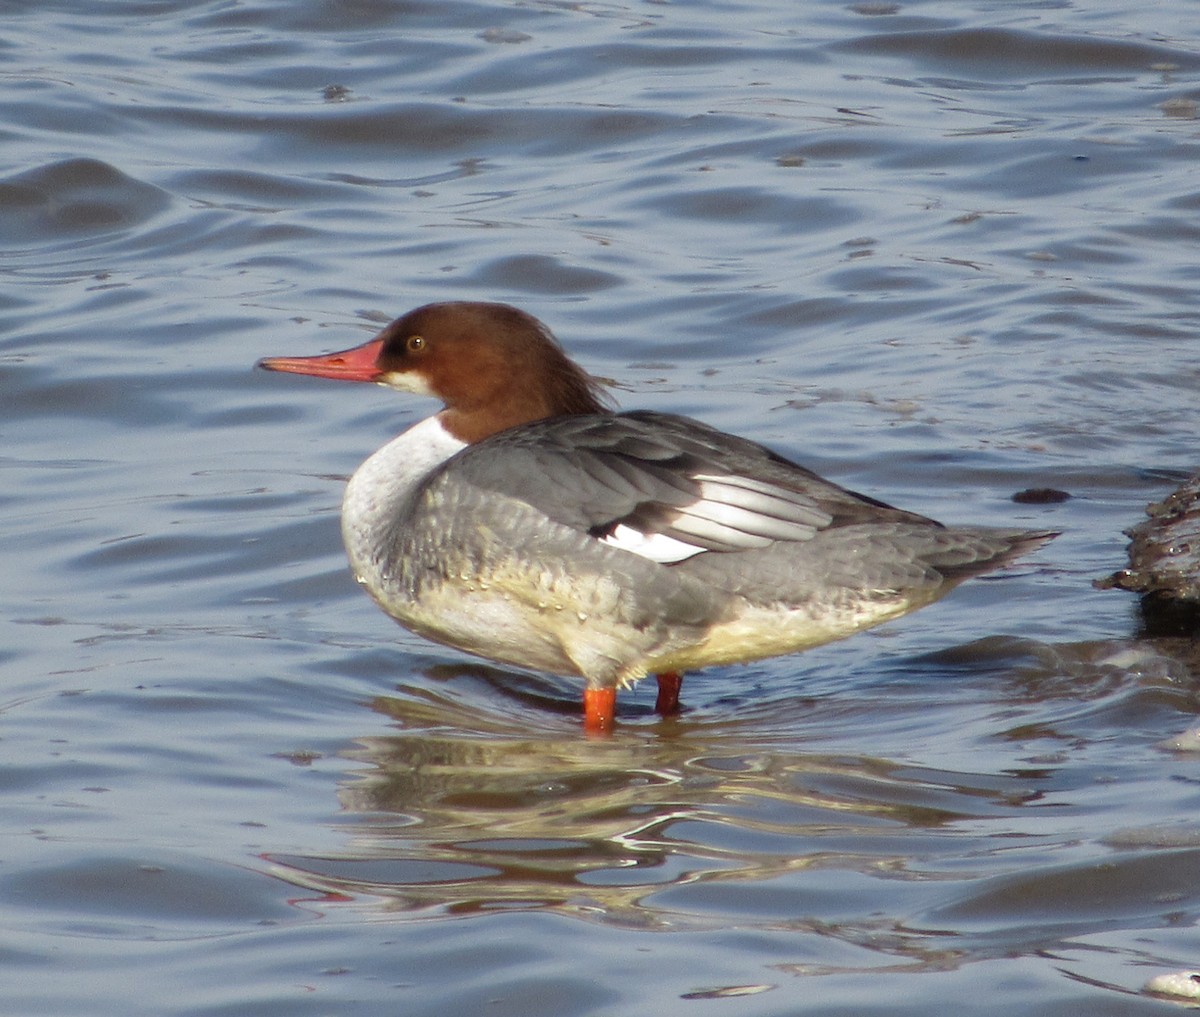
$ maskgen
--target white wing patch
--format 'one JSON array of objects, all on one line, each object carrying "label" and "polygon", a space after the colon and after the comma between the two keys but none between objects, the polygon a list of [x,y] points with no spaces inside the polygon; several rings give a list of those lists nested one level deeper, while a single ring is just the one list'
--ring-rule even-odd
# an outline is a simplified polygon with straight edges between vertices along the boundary
[{"label": "white wing patch", "polygon": [[772,484],[737,475],[714,476],[710,475],[697,475],[694,479],[700,482],[701,494],[705,503],[715,503],[752,514],[760,527],[769,526],[780,535],[775,539],[811,539],[817,530],[830,524],[832,516],[814,504],[810,498]]},{"label": "white wing patch", "polygon": [[704,551],[705,548],[692,545],[663,534],[655,533],[645,533],[624,524],[618,524],[610,534],[602,538],[602,542],[622,550],[634,553],[661,564],[673,564],[684,560]]},{"label": "white wing patch", "polygon": [[728,552],[766,547],[777,541],[800,542],[811,540],[832,519],[827,513],[792,492],[747,477],[699,475],[690,478],[698,483],[700,497],[687,505],[672,506],[670,523],[662,528],[668,532],[645,532],[627,523],[618,523],[603,542],[662,564],[674,564],[705,551]]}]

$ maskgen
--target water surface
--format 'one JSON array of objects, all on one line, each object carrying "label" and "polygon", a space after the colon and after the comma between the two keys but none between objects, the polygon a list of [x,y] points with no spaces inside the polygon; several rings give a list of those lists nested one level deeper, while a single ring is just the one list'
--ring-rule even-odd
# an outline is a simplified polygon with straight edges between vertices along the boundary
[{"label": "water surface", "polygon": [[[1135,599],[1090,584],[1122,564],[1125,527],[1197,463],[1200,11],[1170,3],[478,3],[131,0],[8,4],[0,46],[0,386],[3,669],[0,974],[7,1012],[43,1015],[656,1014],[1154,1014],[1170,1005],[1141,992],[1151,975],[1195,966],[1200,955],[1200,762],[1163,744],[1198,723],[1193,641],[1148,633]],[[258,357],[344,348],[416,303],[449,298],[508,300],[540,316],[625,405],[683,412],[763,442],[845,484],[944,520],[1063,529],[1063,536],[1028,560],[908,619],[803,655],[689,676],[681,718],[659,721],[650,687],[623,698],[615,738],[580,738],[575,684],[477,662],[404,633],[372,607],[347,574],[336,522],[343,478],[375,447],[433,407],[383,391],[253,372]],[[1059,504],[1014,504],[1013,493],[1043,486],[1071,493]]]}]

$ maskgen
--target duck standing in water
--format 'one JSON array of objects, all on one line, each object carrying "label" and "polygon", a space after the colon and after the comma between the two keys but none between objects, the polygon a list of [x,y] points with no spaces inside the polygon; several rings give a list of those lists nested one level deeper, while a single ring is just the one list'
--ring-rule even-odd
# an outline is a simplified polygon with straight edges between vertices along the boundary
[{"label": "duck standing in water", "polygon": [[1056,533],[944,525],[847,490],[753,443],[681,416],[645,411],[614,413],[606,406],[594,379],[568,358],[546,326],[520,309],[496,303],[452,302],[423,305],[391,323],[374,339],[356,348],[322,356],[266,358],[262,368],[374,384],[438,398],[445,408],[405,431],[367,459],[348,481],[342,512],[343,535],[354,574],[386,613],[419,635],[497,662],[585,678],[584,725],[592,733],[612,730],[617,691],[652,673],[658,676],[658,713],[675,713],[684,671],[791,653],[841,638],[932,603],[965,579],[993,569],[1045,543]]}]

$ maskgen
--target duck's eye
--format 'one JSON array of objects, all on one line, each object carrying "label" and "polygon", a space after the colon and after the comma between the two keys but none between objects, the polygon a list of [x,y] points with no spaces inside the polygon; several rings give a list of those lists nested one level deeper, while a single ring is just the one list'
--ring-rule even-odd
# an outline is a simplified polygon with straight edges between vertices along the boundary
[{"label": "duck's eye", "polygon": [[410,335],[406,342],[406,347],[408,351],[414,353],[420,352],[426,347],[426,342],[422,335]]}]

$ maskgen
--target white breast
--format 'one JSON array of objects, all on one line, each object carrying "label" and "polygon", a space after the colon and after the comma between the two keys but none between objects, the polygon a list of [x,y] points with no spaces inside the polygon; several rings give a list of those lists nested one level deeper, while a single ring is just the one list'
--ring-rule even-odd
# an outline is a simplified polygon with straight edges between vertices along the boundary
[{"label": "white breast", "polygon": [[342,531],[347,552],[356,575],[361,579],[387,522],[412,489],[440,464],[465,447],[465,443],[446,431],[437,415],[425,419],[404,432],[373,454],[355,471],[346,488],[342,509]]}]

